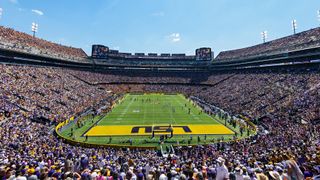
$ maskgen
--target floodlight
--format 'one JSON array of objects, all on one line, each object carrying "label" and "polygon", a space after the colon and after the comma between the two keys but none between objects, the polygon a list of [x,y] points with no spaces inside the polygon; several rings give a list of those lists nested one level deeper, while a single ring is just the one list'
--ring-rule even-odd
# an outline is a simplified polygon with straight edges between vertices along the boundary
[{"label": "floodlight", "polygon": [[31,28],[31,29],[33,33],[33,37],[35,37],[35,35],[38,31],[38,27],[39,27],[37,23],[33,22]]}]

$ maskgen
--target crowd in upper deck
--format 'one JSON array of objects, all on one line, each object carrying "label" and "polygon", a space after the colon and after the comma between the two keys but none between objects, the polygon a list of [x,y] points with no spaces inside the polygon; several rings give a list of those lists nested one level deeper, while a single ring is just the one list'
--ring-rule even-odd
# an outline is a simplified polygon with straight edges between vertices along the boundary
[{"label": "crowd in upper deck", "polygon": [[22,32],[16,31],[13,29],[0,26],[0,48],[5,49],[9,49],[26,53],[34,54],[61,59],[69,60],[74,61],[85,61],[87,57],[86,53],[82,49],[70,47],[51,42],[38,38],[32,36],[28,34]]},{"label": "crowd in upper deck", "polygon": [[245,48],[238,49],[234,50],[226,51],[221,52],[216,58],[216,60],[230,60],[242,58],[255,57],[265,55],[269,55],[291,51],[300,50],[306,48],[319,47],[320,43],[320,28],[315,28],[310,30],[299,33],[289,36],[274,40],[261,44]]}]

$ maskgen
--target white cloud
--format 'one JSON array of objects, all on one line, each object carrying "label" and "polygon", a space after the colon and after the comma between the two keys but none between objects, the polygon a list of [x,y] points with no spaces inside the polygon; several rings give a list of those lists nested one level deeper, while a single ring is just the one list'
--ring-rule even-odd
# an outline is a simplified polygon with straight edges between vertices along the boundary
[{"label": "white cloud", "polygon": [[18,0],[10,0],[8,1],[14,4],[18,4],[19,3]]},{"label": "white cloud", "polygon": [[31,11],[36,14],[40,16],[44,15],[44,14],[41,10],[33,9]]},{"label": "white cloud", "polygon": [[180,33],[173,33],[169,35],[170,41],[171,39],[171,42],[175,43],[181,41],[181,38]]},{"label": "white cloud", "polygon": [[152,16],[161,17],[165,16],[165,13],[161,11],[159,12],[155,12],[151,14]]}]

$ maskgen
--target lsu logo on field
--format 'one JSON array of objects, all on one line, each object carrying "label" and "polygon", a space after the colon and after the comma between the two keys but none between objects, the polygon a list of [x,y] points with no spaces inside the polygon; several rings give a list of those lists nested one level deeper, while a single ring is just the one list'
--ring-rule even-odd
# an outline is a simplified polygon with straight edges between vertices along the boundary
[{"label": "lsu logo on field", "polygon": [[156,133],[170,133],[172,131],[183,131],[185,133],[192,133],[191,129],[187,126],[155,126],[134,126],[136,127],[132,127],[131,133],[134,134],[139,134],[140,129],[144,130],[144,133],[152,133],[153,130]]},{"label": "lsu logo on field", "polygon": [[151,133],[168,134],[173,133],[176,135],[196,134],[199,135],[203,134],[212,135],[218,134],[219,135],[234,134],[234,132],[228,128],[221,124],[207,125],[175,125],[171,126],[165,125],[159,125],[155,126],[149,125],[128,125],[120,126],[114,125],[108,126],[94,126],[86,133],[83,135],[94,136],[145,136],[153,134]]}]

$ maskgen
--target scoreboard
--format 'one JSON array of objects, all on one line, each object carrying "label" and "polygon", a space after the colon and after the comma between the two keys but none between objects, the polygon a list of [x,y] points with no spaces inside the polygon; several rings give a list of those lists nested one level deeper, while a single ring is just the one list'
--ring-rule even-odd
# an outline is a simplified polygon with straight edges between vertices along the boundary
[{"label": "scoreboard", "polygon": [[93,58],[102,59],[106,59],[108,58],[109,48],[105,46],[101,45],[92,45],[92,56]]},{"label": "scoreboard", "polygon": [[211,61],[213,57],[213,53],[211,49],[211,48],[204,47],[206,48],[202,48],[196,49],[196,60],[199,61]]}]

